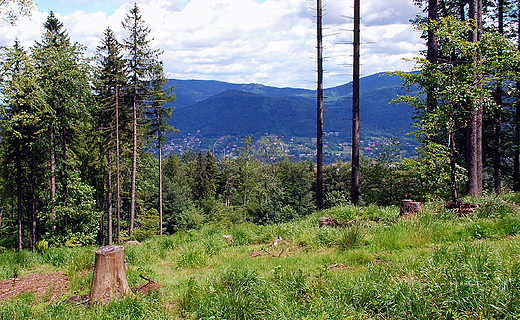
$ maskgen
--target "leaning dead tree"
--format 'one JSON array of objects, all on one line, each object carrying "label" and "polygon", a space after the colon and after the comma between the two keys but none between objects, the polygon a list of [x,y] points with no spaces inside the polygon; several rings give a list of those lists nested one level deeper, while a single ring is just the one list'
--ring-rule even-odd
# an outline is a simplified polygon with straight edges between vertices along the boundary
[{"label": "leaning dead tree", "polygon": [[120,246],[109,245],[100,248],[96,250],[95,265],[90,296],[90,300],[93,302],[107,303],[116,298],[119,298],[132,293],[127,281],[126,272],[126,268],[124,260],[124,247]]}]

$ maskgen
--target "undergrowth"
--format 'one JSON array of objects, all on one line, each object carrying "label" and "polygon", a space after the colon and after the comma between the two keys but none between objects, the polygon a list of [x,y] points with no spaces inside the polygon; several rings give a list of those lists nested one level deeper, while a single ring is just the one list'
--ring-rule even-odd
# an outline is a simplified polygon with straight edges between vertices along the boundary
[{"label": "undergrowth", "polygon": [[[489,196],[479,199],[480,206],[467,215],[461,216],[438,203],[428,203],[416,218],[400,218],[398,207],[365,207],[339,206],[287,223],[263,226],[248,224],[229,226],[209,224],[197,230],[180,231],[172,235],[148,239],[140,245],[126,247],[127,276],[131,287],[135,288],[145,283],[140,274],[161,283],[161,290],[149,295],[136,294],[104,306],[77,307],[62,303],[68,296],[50,302],[28,293],[0,304],[0,319],[291,319],[511,319],[520,317],[520,217],[515,195],[507,194],[499,197]],[[89,293],[95,248],[48,248],[36,252],[4,252],[0,254],[0,278],[7,279],[26,274],[42,268],[63,271],[71,278],[70,296],[74,292]],[[318,219],[323,216],[350,223],[345,228],[318,227]],[[225,239],[223,235],[230,235],[233,240]]]}]

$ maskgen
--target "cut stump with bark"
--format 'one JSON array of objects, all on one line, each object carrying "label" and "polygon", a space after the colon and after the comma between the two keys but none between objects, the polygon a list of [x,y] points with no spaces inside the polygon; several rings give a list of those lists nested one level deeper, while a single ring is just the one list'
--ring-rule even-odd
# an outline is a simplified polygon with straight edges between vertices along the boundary
[{"label": "cut stump with bark", "polygon": [[104,304],[116,299],[132,293],[127,281],[126,271],[126,267],[124,259],[124,247],[120,246],[109,245],[100,248],[96,250],[95,265],[90,296],[90,300],[94,303],[99,302]]},{"label": "cut stump with bark", "polygon": [[420,211],[423,209],[422,203],[420,202],[416,202],[412,200],[408,199],[405,199],[401,201],[401,205],[400,216],[406,216],[404,217],[414,216]]}]

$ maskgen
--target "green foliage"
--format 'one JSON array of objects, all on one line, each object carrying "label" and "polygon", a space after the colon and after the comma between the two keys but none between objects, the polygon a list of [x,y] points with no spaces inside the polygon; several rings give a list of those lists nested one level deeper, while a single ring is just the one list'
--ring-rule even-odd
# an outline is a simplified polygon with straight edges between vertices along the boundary
[{"label": "green foliage", "polygon": [[46,252],[49,248],[49,244],[48,241],[44,240],[41,240],[37,242],[34,248],[34,251],[39,253],[42,254]]},{"label": "green foliage", "polygon": [[[450,195],[450,175],[451,171],[450,166],[447,147],[436,143],[431,142],[420,147],[418,151],[418,157],[414,159],[403,159],[401,163],[407,173],[406,178],[407,190],[409,197],[418,201],[424,201],[438,199],[448,199]],[[464,188],[466,179],[466,170],[457,164],[456,173],[456,180],[458,188]]]},{"label": "green foliage", "polygon": [[[490,197],[482,201],[495,209],[481,207],[483,213],[461,218],[443,208],[441,203],[425,204],[425,208],[416,219],[398,219],[399,207],[357,206],[335,207],[285,223],[261,226],[253,224],[237,224],[230,228],[217,223],[207,224],[197,230],[180,231],[170,236],[147,238],[141,245],[125,247],[128,280],[133,287],[142,284],[139,274],[147,275],[161,284],[160,292],[145,296],[137,294],[103,306],[79,308],[61,304],[47,304],[34,297],[23,297],[1,305],[0,314],[11,316],[16,313],[35,318],[91,319],[116,318],[139,315],[161,319],[175,318],[278,319],[341,319],[348,318],[423,319],[456,317],[515,318],[520,314],[518,306],[520,287],[518,277],[520,268],[518,235],[506,233],[508,224],[518,224],[519,213],[507,200],[511,195],[496,198]],[[74,289],[81,293],[88,289],[95,248],[59,248],[51,246],[44,254],[28,251],[16,252],[6,251],[0,255],[0,272],[5,276],[24,274],[42,265],[64,268],[74,283]],[[318,219],[322,215],[334,217],[341,221],[351,219],[357,221],[346,228],[318,227]],[[223,238],[226,233],[234,236],[232,245]],[[285,241],[277,245],[271,244],[279,235]],[[490,215],[487,210],[498,210],[500,214]],[[25,307],[16,303],[21,300],[25,302]],[[255,257],[250,253],[263,253]]]},{"label": "green foliage", "polygon": [[211,216],[211,220],[215,222],[223,225],[229,227],[231,227],[236,224],[242,223],[247,221],[247,211],[243,208],[232,206],[225,206],[224,204],[219,202],[212,209]]},{"label": "green foliage", "polygon": [[140,206],[140,210],[137,215],[136,222],[136,227],[134,230],[134,236],[137,241],[142,241],[158,234],[159,219],[159,215],[156,209],[152,208],[152,209],[147,210],[141,207]]},{"label": "green foliage", "polygon": [[45,235],[45,239],[52,243],[73,246],[91,244],[95,243],[99,228],[99,219],[101,215],[97,208],[95,200],[93,200],[93,195],[94,189],[88,185],[82,182],[79,178],[72,176],[69,181],[68,188],[69,193],[68,203],[56,206],[56,213],[59,223],[57,227],[57,232],[53,237],[52,233]]},{"label": "green foliage", "polygon": [[202,227],[206,219],[202,210],[198,208],[194,205],[192,205],[182,212],[176,219],[174,224],[177,230],[182,229],[194,229]]}]

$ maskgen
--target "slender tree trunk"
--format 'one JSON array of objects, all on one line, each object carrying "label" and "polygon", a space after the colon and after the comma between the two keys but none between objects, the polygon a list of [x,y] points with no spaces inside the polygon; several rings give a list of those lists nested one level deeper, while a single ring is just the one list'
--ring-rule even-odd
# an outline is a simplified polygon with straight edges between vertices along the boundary
[{"label": "slender tree trunk", "polygon": [[323,208],[323,139],[323,57],[322,34],[322,0],[317,0],[317,64],[318,72],[317,79],[318,77],[317,86],[317,157],[316,204],[317,209],[320,210]]},{"label": "slender tree trunk", "polygon": [[[476,106],[477,110],[477,148],[476,161],[477,159],[477,175],[478,195],[481,196],[483,192],[483,113],[484,113],[482,101],[479,97],[479,99]],[[477,0],[477,31],[477,42],[481,39],[482,28],[483,24],[482,19],[482,0]],[[482,76],[481,74],[477,74],[477,87],[481,90],[483,86],[481,80]],[[479,55],[477,58],[480,64],[481,57]]]},{"label": "slender tree trunk", "polygon": [[276,223],[276,180],[276,173],[275,164],[274,162],[271,166],[272,170],[272,192],[273,210],[272,218],[273,223]]},{"label": "slender tree trunk", "polygon": [[457,185],[456,180],[456,165],[455,154],[456,150],[454,137],[454,133],[455,132],[451,131],[449,137],[450,156],[449,154],[450,162],[450,175],[451,189],[450,187],[451,194],[451,198],[453,203],[458,203]]},{"label": "slender tree trunk", "polygon": [[136,181],[137,155],[137,80],[135,75],[134,77],[134,82],[133,105],[133,144],[132,167],[131,195],[130,213],[130,217],[129,236],[132,238],[133,234],[135,215],[135,203]]},{"label": "slender tree trunk", "polygon": [[[438,60],[438,47],[434,32],[429,26],[428,29],[427,52],[427,60],[432,64],[437,64]],[[434,91],[436,85],[433,82],[427,90],[427,108],[431,113],[435,109],[436,103],[436,97]],[[437,21],[438,19],[438,5],[437,0],[429,0],[428,15],[428,22]]]},{"label": "slender tree trunk", "polygon": [[99,230],[100,241],[99,241],[102,246],[103,246],[106,244],[105,239],[106,241],[106,236],[105,213],[106,205],[103,196],[103,204],[101,207],[101,211],[104,213],[101,215],[100,224],[100,232]]},{"label": "slender tree trunk", "polygon": [[[503,92],[502,87],[503,85],[501,80],[499,80],[496,87],[495,94],[497,106],[496,120],[495,127],[495,132],[494,165],[494,186],[495,192],[500,192],[502,183],[501,170],[502,172],[502,110],[503,106],[502,96]],[[498,27],[499,33],[503,35],[504,31],[503,27],[504,11],[504,5],[503,0],[498,1],[499,10]]]},{"label": "slender tree trunk", "polygon": [[249,174],[248,169],[249,161],[249,157],[246,161],[245,170],[244,191],[243,206],[247,205],[246,204],[247,198],[247,186]]},{"label": "slender tree trunk", "polygon": [[352,130],[352,158],[351,181],[351,202],[355,205],[359,205],[359,182],[360,134],[359,103],[359,88],[360,66],[360,0],[354,0],[354,46],[353,53],[354,57],[353,72],[353,107]]},{"label": "slender tree trunk", "polygon": [[[159,163],[159,221],[160,219],[159,226],[159,235],[161,235],[162,237],[163,231],[163,199],[162,178],[162,148],[161,143],[162,135],[160,130],[159,128],[158,137],[158,141]],[[159,121],[158,123],[160,123],[160,118]]]},{"label": "slender tree trunk", "polygon": [[[514,191],[520,191],[520,81],[516,81],[516,94],[514,123],[514,149],[513,172],[513,187]],[[518,8],[517,17],[517,49],[520,50],[520,0],[519,0],[517,4]],[[520,71],[517,67],[516,72]]]},{"label": "slender tree trunk", "polygon": [[55,166],[55,140],[54,125],[52,125],[50,135],[50,164],[51,178],[50,176],[51,205],[52,233],[53,237],[55,236],[56,222],[56,189]]},{"label": "slender tree trunk", "polygon": [[38,237],[37,232],[37,224],[36,203],[36,199],[35,195],[36,189],[35,181],[36,177],[35,175],[34,160],[32,156],[30,158],[31,184],[31,215],[32,219],[31,233],[32,237],[31,242],[32,248],[35,248],[36,242]]},{"label": "slender tree trunk", "polygon": [[118,98],[119,91],[119,87],[116,82],[115,95],[115,105],[116,127],[116,189],[117,187],[116,196],[116,204],[117,226],[117,231],[116,237],[119,242],[120,239],[120,210],[121,206],[120,199],[120,162],[119,127],[119,96]]},{"label": "slender tree trunk", "polygon": [[108,165],[109,169],[108,178],[108,205],[107,216],[108,224],[107,229],[108,245],[112,245],[113,239],[113,225],[112,216],[113,206],[112,201],[113,203],[112,182],[112,156],[109,147],[108,152]]},{"label": "slender tree trunk", "polygon": [[[60,113],[61,113],[61,124],[62,128],[61,133],[61,141],[63,166],[62,171],[63,171],[61,176],[62,178],[62,198],[63,196],[62,202],[64,205],[67,201],[68,193],[68,173],[67,156],[67,152],[66,148],[67,144],[66,135],[67,132],[65,126],[65,111],[63,108]],[[65,213],[64,218],[64,223],[65,229],[69,223],[69,219],[68,214]]]},{"label": "slender tree trunk", "polygon": [[502,184],[502,177],[501,173],[502,169],[502,145],[501,147],[502,141],[502,111],[501,107],[502,99],[498,97],[498,95],[502,96],[502,90],[497,87],[497,99],[497,103],[500,103],[499,108],[497,111],[497,116],[494,133],[495,134],[494,167],[494,188],[496,193],[500,192]]},{"label": "slender tree trunk", "polygon": [[20,252],[23,248],[22,227],[22,187],[21,156],[20,145],[18,148],[16,155],[16,164],[17,196],[17,202],[18,224],[18,249]]},{"label": "slender tree trunk", "polygon": [[518,80],[516,83],[516,98],[515,105],[516,111],[515,109],[514,126],[514,150],[513,173],[513,190],[518,192],[520,189],[520,83]]}]

